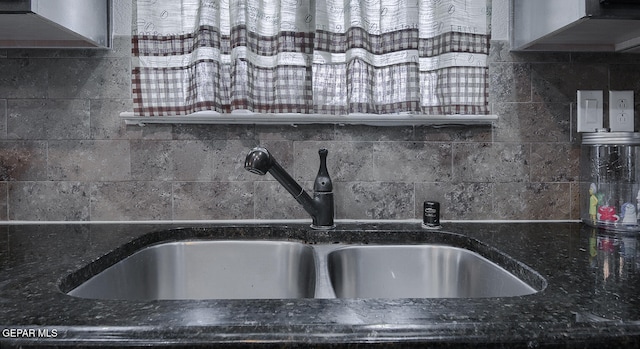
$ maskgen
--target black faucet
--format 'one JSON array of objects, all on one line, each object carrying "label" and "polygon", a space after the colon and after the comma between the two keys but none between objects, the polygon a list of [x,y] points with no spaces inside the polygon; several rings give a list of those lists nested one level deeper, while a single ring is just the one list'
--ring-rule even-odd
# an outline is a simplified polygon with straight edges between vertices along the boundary
[{"label": "black faucet", "polygon": [[293,178],[281,167],[267,149],[260,147],[256,147],[247,154],[244,165],[245,169],[255,174],[264,175],[268,172],[295,198],[312,217],[312,229],[335,229],[334,218],[334,204],[332,188],[332,182],[327,170],[326,161],[328,149],[319,149],[320,165],[314,184],[314,191],[312,199]]}]

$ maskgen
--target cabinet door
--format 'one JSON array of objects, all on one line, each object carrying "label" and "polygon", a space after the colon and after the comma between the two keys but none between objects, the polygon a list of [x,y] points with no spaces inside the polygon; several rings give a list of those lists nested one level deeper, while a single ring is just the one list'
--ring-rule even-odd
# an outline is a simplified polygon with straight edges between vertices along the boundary
[{"label": "cabinet door", "polygon": [[511,33],[512,49],[519,50],[526,49],[534,44],[539,40],[565,27],[577,24],[581,21],[586,19],[585,0],[538,0],[534,1],[528,0],[511,0],[512,12]]},{"label": "cabinet door", "polygon": [[534,1],[526,0],[511,0],[512,11],[511,30],[511,48],[515,50],[538,51],[586,51],[590,52],[609,51],[640,52],[640,1],[634,1],[601,3],[600,0],[538,0]]},{"label": "cabinet door", "polygon": [[82,48],[109,48],[111,39],[110,16],[110,0],[26,0],[0,2],[0,47],[10,48],[23,47]]}]

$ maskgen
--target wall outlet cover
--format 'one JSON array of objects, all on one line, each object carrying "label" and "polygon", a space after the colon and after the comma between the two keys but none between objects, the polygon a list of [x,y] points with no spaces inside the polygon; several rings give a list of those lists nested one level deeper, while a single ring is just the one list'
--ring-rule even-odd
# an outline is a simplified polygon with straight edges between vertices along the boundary
[{"label": "wall outlet cover", "polygon": [[619,131],[634,132],[634,92],[630,90],[628,91],[610,91],[609,96],[609,125],[610,131]]}]

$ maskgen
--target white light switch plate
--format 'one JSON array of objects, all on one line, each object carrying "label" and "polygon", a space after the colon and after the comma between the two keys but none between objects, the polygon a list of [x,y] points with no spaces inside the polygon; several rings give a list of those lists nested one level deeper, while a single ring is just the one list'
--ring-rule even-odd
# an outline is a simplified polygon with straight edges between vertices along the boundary
[{"label": "white light switch plate", "polygon": [[609,127],[611,131],[623,131],[634,132],[634,91],[610,91],[609,98]]},{"label": "white light switch plate", "polygon": [[603,128],[603,91],[599,90],[577,90],[577,104],[578,108],[577,117],[577,132],[595,132],[596,129]]}]

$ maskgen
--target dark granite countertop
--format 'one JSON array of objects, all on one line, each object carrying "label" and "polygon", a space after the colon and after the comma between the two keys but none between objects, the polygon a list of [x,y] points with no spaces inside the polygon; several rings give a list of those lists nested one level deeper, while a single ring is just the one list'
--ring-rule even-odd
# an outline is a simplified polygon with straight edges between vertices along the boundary
[{"label": "dark granite countertop", "polygon": [[[120,346],[211,347],[310,347],[370,347],[375,345],[401,347],[424,344],[434,347],[489,347],[636,348],[640,346],[640,252],[637,248],[640,235],[598,231],[577,223],[445,224],[441,231],[427,231],[412,223],[385,224],[343,224],[333,231],[313,231],[305,225],[200,225],[183,228],[171,225],[116,224],[52,225],[0,225],[0,347],[56,346],[61,347]],[[451,243],[487,254],[507,255],[523,263],[511,268],[531,268],[547,281],[536,286],[542,291],[526,296],[497,298],[419,299],[323,299],[134,301],[85,299],[69,296],[62,292],[81,277],[88,277],[98,269],[144,246],[162,241],[183,239],[269,239],[298,241],[311,244],[336,243]]]}]

